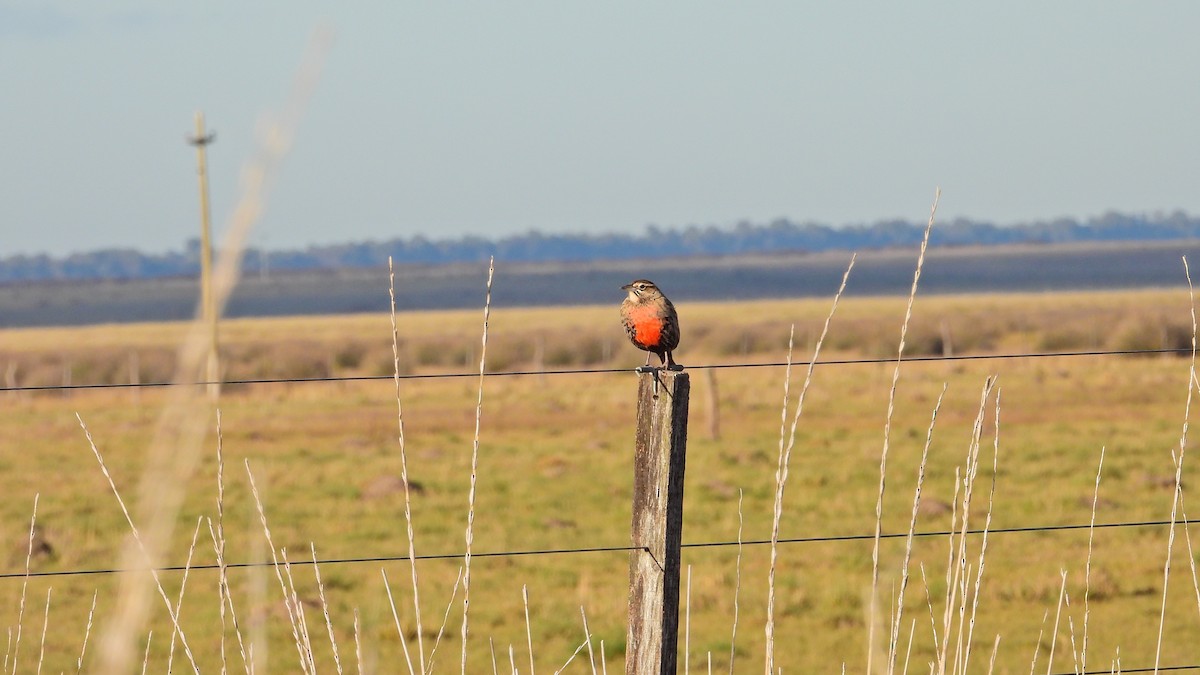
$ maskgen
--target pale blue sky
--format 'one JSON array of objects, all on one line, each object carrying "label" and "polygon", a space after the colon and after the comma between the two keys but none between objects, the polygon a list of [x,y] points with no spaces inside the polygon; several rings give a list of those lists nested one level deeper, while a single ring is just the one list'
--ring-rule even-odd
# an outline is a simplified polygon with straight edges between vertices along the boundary
[{"label": "pale blue sky", "polygon": [[179,247],[198,228],[193,153],[183,141],[195,110],[203,108],[219,139],[211,149],[214,213],[220,227],[231,208],[259,114],[280,104],[315,25],[326,20],[337,35],[322,77],[253,241],[273,247],[423,234],[434,237],[526,231],[635,231],[647,225],[719,224],[783,217],[839,224],[897,217],[923,221],[936,185],[943,187],[942,217],[965,216],[1001,222],[1099,214],[1106,211],[1200,210],[1200,2],[817,3],[466,2],[202,2],[0,0],[0,255],[129,245],[156,251]]}]

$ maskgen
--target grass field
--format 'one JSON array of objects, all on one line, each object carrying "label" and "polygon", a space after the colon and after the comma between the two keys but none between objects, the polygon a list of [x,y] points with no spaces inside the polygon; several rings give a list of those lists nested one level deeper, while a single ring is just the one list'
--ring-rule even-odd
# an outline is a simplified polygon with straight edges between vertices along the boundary
[{"label": "grass field", "polygon": [[[1105,453],[1096,522],[1158,521],[1171,517],[1174,469],[1188,396],[1189,360],[1180,357],[1076,356],[1070,357],[915,362],[903,365],[892,426],[882,531],[906,532],[922,448],[937,396],[948,388],[933,432],[918,532],[950,528],[956,469],[964,464],[986,376],[997,375],[1000,394],[997,472],[993,473],[994,400],[989,400],[971,525],[982,528],[993,477],[992,529],[1089,523],[1101,447]],[[242,460],[250,460],[275,541],[291,558],[356,558],[407,555],[394,385],[388,380],[228,386],[220,401],[226,474],[225,525],[230,563],[270,559]],[[623,373],[489,377],[484,386],[474,552],[626,546],[629,538],[635,375]],[[125,498],[133,501],[166,389],[8,393],[0,420],[0,564],[0,620],[14,650],[33,496],[39,494],[34,572],[114,567],[129,529],[74,415],[84,418]],[[1186,289],[1099,293],[918,297],[908,346],[914,356],[1190,347],[1191,322]],[[508,670],[510,644],[519,670],[529,669],[522,588],[528,586],[533,653],[538,672],[555,672],[585,638],[580,606],[612,672],[621,671],[629,558],[623,551],[473,558],[468,672],[491,672],[491,643],[501,670]],[[883,432],[894,363],[818,366],[800,421],[780,530],[784,539],[873,533]],[[710,378],[693,369],[684,542],[735,542],[741,517],[745,541],[770,538],[785,369],[762,367],[718,370],[720,435],[710,435]],[[1088,529],[990,534],[971,642],[973,671],[984,672],[999,634],[995,673],[1027,673],[1037,648],[1039,672],[1071,672],[1082,645]],[[791,672],[862,672],[866,661],[872,542],[868,539],[781,544],[776,593],[776,664]],[[417,554],[462,552],[478,379],[404,379],[402,393]],[[1097,529],[1090,569],[1087,668],[1107,671],[1118,652],[1124,669],[1154,666],[1169,528],[1145,526]],[[386,314],[228,321],[222,327],[227,379],[384,375],[392,370],[391,329]],[[168,380],[184,323],[0,331],[0,370],[20,386],[113,382]],[[614,307],[522,309],[493,307],[488,350],[490,369],[634,367],[643,356],[623,342]],[[676,358],[683,364],[782,362],[790,324],[796,323],[797,360],[808,359],[829,300],[680,304],[685,340]],[[387,571],[405,634],[417,637],[407,562],[358,562],[320,566],[343,669],[354,671],[354,611],[361,617],[363,660],[371,672],[400,672],[404,662],[379,568]],[[36,669],[48,589],[53,586],[45,645],[46,672],[75,671],[94,592],[98,598],[85,672],[118,599],[113,574],[29,579],[17,671]],[[686,547],[682,563],[690,572],[689,667],[729,671],[738,546]],[[401,370],[412,375],[472,371],[478,364],[480,311],[400,314]],[[260,672],[295,671],[298,659],[275,573],[267,566],[229,571],[238,614]],[[912,631],[911,668],[922,673],[935,655],[930,603],[941,642],[949,539],[917,538],[904,610],[900,660]],[[824,358],[886,357],[894,352],[905,307],[903,298],[849,298],[834,319]],[[1199,664],[1200,595],[1193,583],[1188,542],[1179,530],[1174,546],[1161,664]],[[762,670],[769,546],[747,545],[741,551],[737,672]],[[190,574],[180,621],[203,670],[220,665],[217,573],[201,569]],[[215,420],[203,460],[188,483],[168,562],[182,565],[198,518],[216,513]],[[425,649],[436,637],[463,559],[418,561]],[[292,567],[321,671],[334,667],[311,567]],[[883,642],[904,555],[902,538],[881,544],[877,651]],[[148,626],[150,672],[166,669],[171,623],[159,603]],[[436,672],[459,670],[461,593],[436,654]],[[205,527],[193,562],[215,561]],[[1064,569],[1069,597],[1054,631]],[[585,649],[566,672],[591,672]],[[981,537],[972,536],[968,564],[977,569]],[[229,667],[243,669],[229,628]],[[167,573],[166,592],[174,599],[182,574]],[[804,372],[793,369],[793,398]],[[177,649],[174,668],[190,669]]]}]

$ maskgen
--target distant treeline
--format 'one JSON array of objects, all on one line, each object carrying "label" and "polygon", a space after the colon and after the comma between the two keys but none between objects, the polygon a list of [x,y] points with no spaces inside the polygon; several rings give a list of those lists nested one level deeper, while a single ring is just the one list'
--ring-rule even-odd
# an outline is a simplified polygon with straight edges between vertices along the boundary
[{"label": "distant treeline", "polygon": [[[867,225],[832,226],[815,223],[797,223],[782,219],[765,224],[742,222],[732,227],[694,226],[667,228],[649,225],[642,234],[544,234],[536,231],[497,239],[469,236],[453,239],[408,238],[271,251],[250,248],[245,259],[246,273],[257,274],[266,266],[269,270],[306,270],[373,267],[385,265],[389,256],[399,263],[431,264],[486,261],[490,255],[509,262],[585,261],[759,253],[881,249],[919,244],[925,224],[892,219]],[[1111,212],[1083,222],[1067,219],[1008,225],[961,219],[935,226],[930,245],[955,246],[1037,242],[1052,243],[1079,241],[1144,241],[1200,238],[1200,219],[1179,211],[1168,214],[1134,215]],[[108,249],[58,258],[45,255],[0,257],[0,282],[96,279],[141,279],[196,275],[199,268],[199,243],[192,239],[182,251],[151,255],[131,249]]]}]

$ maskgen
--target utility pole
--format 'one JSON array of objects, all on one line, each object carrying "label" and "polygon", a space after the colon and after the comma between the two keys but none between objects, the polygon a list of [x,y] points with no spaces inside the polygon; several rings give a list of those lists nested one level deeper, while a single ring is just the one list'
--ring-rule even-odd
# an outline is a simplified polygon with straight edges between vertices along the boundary
[{"label": "utility pole", "polygon": [[219,395],[220,388],[219,381],[220,375],[218,349],[218,332],[216,310],[212,282],[212,252],[208,178],[206,154],[206,147],[215,141],[215,133],[206,133],[203,113],[198,111],[195,115],[195,136],[189,137],[187,141],[197,149],[198,174],[201,218],[201,238],[200,251],[201,273],[201,315],[209,330],[209,341],[205,372],[209,396],[215,400]]}]

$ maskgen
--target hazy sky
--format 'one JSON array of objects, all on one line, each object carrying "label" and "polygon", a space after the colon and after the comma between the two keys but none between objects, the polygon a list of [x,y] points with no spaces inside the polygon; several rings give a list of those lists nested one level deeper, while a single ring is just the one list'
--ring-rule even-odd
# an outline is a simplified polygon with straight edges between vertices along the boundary
[{"label": "hazy sky", "polygon": [[809,3],[519,2],[201,2],[0,0],[0,255],[129,246],[158,251],[178,247],[198,229],[194,153],[183,141],[199,108],[219,135],[210,153],[214,215],[219,229],[235,202],[240,168],[253,149],[254,126],[263,112],[280,107],[314,28],[324,20],[335,30],[335,44],[253,241],[278,248],[334,241],[526,231],[633,231],[649,225],[719,224],[783,217],[839,224],[895,217],[924,220],[936,185],[943,187],[942,218],[965,216],[1001,222],[1129,211],[1200,210],[1200,2]]}]

